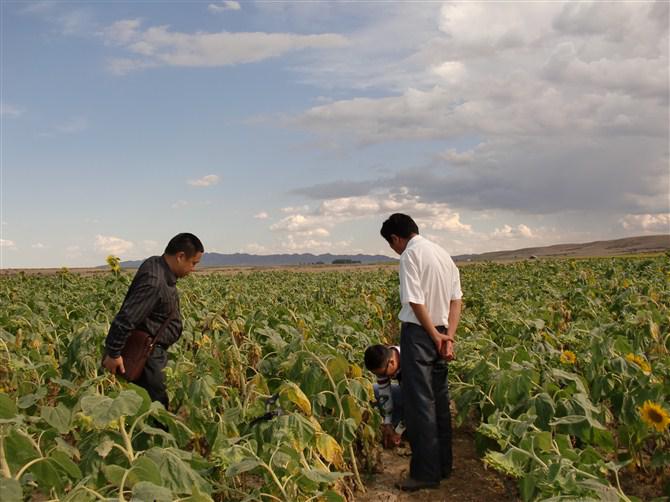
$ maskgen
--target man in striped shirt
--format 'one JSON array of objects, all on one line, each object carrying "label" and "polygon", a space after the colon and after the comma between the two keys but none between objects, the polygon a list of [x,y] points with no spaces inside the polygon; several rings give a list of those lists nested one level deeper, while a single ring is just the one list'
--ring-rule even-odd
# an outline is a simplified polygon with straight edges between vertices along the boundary
[{"label": "man in striped shirt", "polygon": [[372,345],[366,349],[364,357],[365,367],[377,377],[377,382],[374,386],[375,397],[383,414],[382,439],[384,447],[388,448],[399,445],[401,437],[397,429],[403,429],[402,416],[402,402],[399,384],[391,384],[393,379],[401,382],[400,357],[400,346]]},{"label": "man in striped shirt", "polygon": [[152,400],[159,401],[168,409],[168,399],[163,371],[168,362],[167,349],[181,337],[182,325],[176,281],[192,272],[204,253],[204,248],[201,242],[195,235],[188,233],[181,233],[172,238],[168,244],[163,255],[150,257],[141,264],[128,290],[120,310],[112,322],[105,343],[104,367],[113,374],[125,374],[124,362],[121,352],[131,331],[135,329],[140,329],[154,336],[163,324],[170,318],[161,334],[160,340],[148,360],[141,376],[135,383],[146,389]]}]

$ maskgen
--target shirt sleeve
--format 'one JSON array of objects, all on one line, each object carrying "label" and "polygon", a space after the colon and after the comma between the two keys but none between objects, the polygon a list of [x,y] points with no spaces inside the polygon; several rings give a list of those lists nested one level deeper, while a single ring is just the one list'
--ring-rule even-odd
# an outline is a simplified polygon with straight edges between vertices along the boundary
[{"label": "shirt sleeve", "polygon": [[131,288],[120,310],[113,320],[105,342],[106,353],[111,357],[118,357],[120,354],[131,331],[146,319],[155,307],[160,297],[160,291],[158,277],[147,274],[146,276],[139,278],[135,286]]},{"label": "shirt sleeve", "polygon": [[391,388],[391,379],[387,377],[377,379],[379,398],[379,402],[383,412],[383,424],[392,424],[393,402]]},{"label": "shirt sleeve", "polygon": [[454,264],[454,271],[452,283],[452,291],[451,300],[458,300],[462,299],[463,294],[462,293],[460,279],[460,273],[457,267]]},{"label": "shirt sleeve", "polygon": [[417,304],[425,304],[425,299],[423,291],[421,287],[420,277],[418,267],[410,255],[401,257],[399,271],[400,293],[400,299],[402,304],[414,303]]}]

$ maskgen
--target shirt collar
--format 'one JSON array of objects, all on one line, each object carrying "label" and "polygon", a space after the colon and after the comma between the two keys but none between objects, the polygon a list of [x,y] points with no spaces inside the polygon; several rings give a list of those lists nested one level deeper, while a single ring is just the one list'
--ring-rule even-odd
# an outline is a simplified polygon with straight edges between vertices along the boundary
[{"label": "shirt collar", "polygon": [[175,286],[177,278],[173,271],[170,268],[166,261],[164,256],[160,256],[159,259],[160,264],[162,265],[165,271],[166,283],[171,287]]},{"label": "shirt collar", "polygon": [[410,249],[415,245],[421,240],[424,238],[422,236],[417,234],[408,241],[406,246],[405,250]]}]

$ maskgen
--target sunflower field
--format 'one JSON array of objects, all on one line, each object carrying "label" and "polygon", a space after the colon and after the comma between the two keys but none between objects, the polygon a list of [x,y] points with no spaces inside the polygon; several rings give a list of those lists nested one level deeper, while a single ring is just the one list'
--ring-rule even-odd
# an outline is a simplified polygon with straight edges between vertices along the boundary
[{"label": "sunflower field", "polygon": [[[52,276],[13,275],[0,278],[0,491],[3,500],[177,500],[188,501],[233,500],[354,500],[378,462],[380,416],[373,403],[372,376],[362,368],[362,353],[370,343],[397,342],[399,302],[396,269],[299,272],[290,270],[194,274],[178,283],[184,327],[182,339],[171,348],[167,376],[170,410],[150,401],[145,390],[104,373],[100,369],[102,342],[132,278],[110,259],[108,272],[86,276],[62,270]],[[458,424],[472,425],[483,463],[516,480],[522,500],[641,500],[640,485],[660,494],[667,488],[670,465],[670,255],[650,257],[577,260],[538,260],[506,264],[470,264],[460,267],[465,304],[449,379]]]}]

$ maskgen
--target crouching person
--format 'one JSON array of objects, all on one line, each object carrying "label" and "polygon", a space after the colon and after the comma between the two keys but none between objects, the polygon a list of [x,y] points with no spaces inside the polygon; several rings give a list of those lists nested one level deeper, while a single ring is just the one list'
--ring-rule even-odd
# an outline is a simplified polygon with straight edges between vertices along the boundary
[{"label": "crouching person", "polygon": [[[384,448],[391,448],[399,445],[404,428],[401,392],[400,388],[401,374],[400,367],[401,363],[399,346],[373,345],[366,349],[364,357],[365,367],[377,377],[377,383],[373,386],[376,399],[383,417],[383,422],[381,430]],[[391,383],[394,379],[399,383]]]}]

